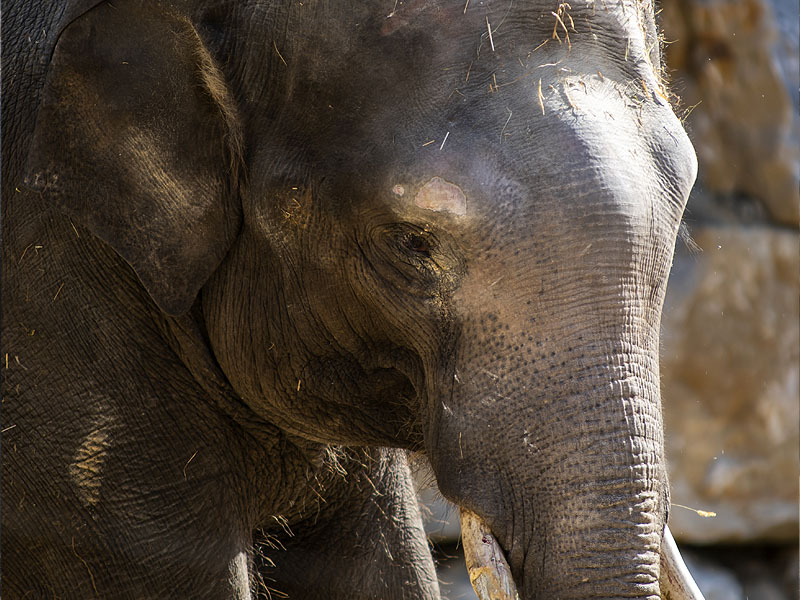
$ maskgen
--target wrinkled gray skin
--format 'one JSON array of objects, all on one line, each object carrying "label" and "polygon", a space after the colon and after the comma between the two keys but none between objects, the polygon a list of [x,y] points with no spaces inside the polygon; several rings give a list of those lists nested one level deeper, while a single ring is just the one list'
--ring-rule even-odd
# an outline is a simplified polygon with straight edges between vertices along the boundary
[{"label": "wrinkled gray skin", "polygon": [[427,454],[444,496],[484,517],[505,549],[523,598],[658,598],[658,552],[668,507],[657,362],[660,313],[676,232],[695,173],[694,152],[660,89],[653,7],[643,2],[524,2],[418,0],[407,2],[201,2],[25,3],[18,0],[3,6],[3,342],[7,359],[3,411],[3,593],[5,598],[245,598],[277,589],[295,598],[438,598],[438,590],[406,464],[405,449]]}]

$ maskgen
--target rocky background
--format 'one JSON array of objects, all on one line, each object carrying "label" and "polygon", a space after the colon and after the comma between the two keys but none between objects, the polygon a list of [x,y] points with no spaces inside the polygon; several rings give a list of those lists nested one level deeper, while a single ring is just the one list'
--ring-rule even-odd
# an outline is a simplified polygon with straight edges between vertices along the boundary
[{"label": "rocky background", "polygon": [[[798,117],[800,10],[797,0],[662,0],[660,19],[664,34],[666,65],[673,92],[679,96],[678,109],[698,153],[699,177],[684,218],[691,238],[678,243],[665,309],[662,333],[662,380],[667,452],[672,490],[671,529],[687,562],[707,600],[794,600],[798,598],[798,477],[800,473],[800,313],[800,121]],[[457,514],[434,500],[435,492],[429,489],[422,494],[430,506],[429,533],[438,543],[443,589],[450,599],[474,598],[454,542],[458,535]],[[690,509],[717,513],[707,518]]]},{"label": "rocky background", "polygon": [[798,599],[798,477],[800,473],[800,313],[800,121],[798,117],[800,10],[797,0],[663,0],[661,20],[665,37],[667,67],[685,114],[685,124],[698,154],[699,178],[684,219],[699,250],[678,244],[664,314],[662,333],[662,376],[666,438],[673,502],[717,514],[709,519],[673,505],[669,524],[707,600],[767,600]]}]

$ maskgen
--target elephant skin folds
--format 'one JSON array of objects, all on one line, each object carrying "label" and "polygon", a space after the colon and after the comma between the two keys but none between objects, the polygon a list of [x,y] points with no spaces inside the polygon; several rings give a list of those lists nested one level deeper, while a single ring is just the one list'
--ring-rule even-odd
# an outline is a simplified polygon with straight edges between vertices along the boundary
[{"label": "elephant skin folds", "polygon": [[216,1],[12,2],[4,4],[3,82],[3,337],[6,356],[3,411],[3,588],[12,598],[289,598],[436,600],[440,594],[408,463],[409,452],[429,461],[442,493],[490,532],[522,598],[657,598],[662,539],[670,497],[664,462],[658,358],[660,317],[676,234],[696,169],[693,150],[666,98],[652,5],[628,0],[612,5],[422,1],[407,3]]}]

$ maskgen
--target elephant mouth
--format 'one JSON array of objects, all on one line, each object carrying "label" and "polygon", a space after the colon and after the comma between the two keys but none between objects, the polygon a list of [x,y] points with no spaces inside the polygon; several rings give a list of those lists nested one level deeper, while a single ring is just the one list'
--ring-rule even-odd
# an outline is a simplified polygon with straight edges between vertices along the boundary
[{"label": "elephant mouth", "polygon": [[[479,600],[520,600],[519,595],[503,550],[484,521],[476,514],[461,507],[460,512],[462,539],[466,565],[471,583]],[[703,600],[703,596],[685,565],[669,529],[665,526],[660,555],[661,566],[659,581],[661,597],[667,600]]]}]

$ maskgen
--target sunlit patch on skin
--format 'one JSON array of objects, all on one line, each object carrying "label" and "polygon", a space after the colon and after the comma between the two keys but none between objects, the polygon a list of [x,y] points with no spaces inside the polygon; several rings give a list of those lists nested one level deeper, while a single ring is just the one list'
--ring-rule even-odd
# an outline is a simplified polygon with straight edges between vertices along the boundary
[{"label": "sunlit patch on skin", "polygon": [[81,501],[88,506],[95,506],[99,501],[103,467],[109,446],[109,420],[105,417],[101,417],[94,425],[76,452],[72,463],[69,467],[69,472],[73,481],[78,488]]},{"label": "sunlit patch on skin", "polygon": [[442,212],[450,212],[457,215],[462,216],[466,215],[467,209],[466,197],[462,190],[457,186],[437,176],[428,181],[419,191],[416,195],[414,201],[417,206],[425,209]]},{"label": "sunlit patch on skin", "polygon": [[250,597],[250,588],[248,574],[248,559],[245,552],[239,552],[233,559],[229,565],[230,577],[229,579],[235,592],[233,597],[240,598]]}]

